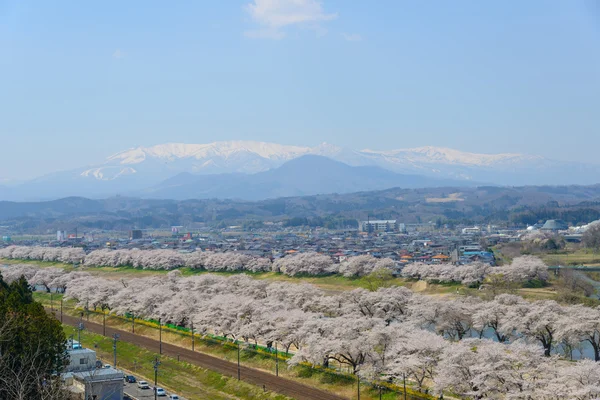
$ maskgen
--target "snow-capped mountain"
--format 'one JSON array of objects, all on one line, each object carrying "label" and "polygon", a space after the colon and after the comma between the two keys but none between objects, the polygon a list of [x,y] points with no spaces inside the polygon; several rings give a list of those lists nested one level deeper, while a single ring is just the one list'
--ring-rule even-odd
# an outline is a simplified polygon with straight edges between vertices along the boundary
[{"label": "snow-capped mountain", "polygon": [[[380,151],[368,149],[357,150],[325,143],[313,147],[285,145],[252,141],[224,141],[203,144],[166,143],[150,147],[138,147],[123,151],[108,157],[104,163],[68,171],[53,173],[15,187],[0,189],[0,199],[29,199],[52,198],[69,195],[92,196],[98,197],[119,194],[140,193],[182,173],[197,175],[209,175],[220,174],[220,179],[227,179],[227,174],[255,174],[275,169],[292,160],[309,155],[323,156],[350,166],[371,166],[401,174],[420,175],[442,183],[444,179],[451,180],[454,185],[459,181],[504,185],[579,184],[590,184],[599,182],[600,166],[578,163],[553,161],[539,156],[513,153],[493,154],[477,154],[439,147],[425,147]],[[320,174],[314,174],[313,179],[321,180]],[[215,182],[209,178],[203,182]]]},{"label": "snow-capped mountain", "polygon": [[100,180],[110,180],[147,170],[160,174],[170,171],[201,174],[224,173],[256,173],[280,166],[285,162],[306,155],[320,155],[355,166],[376,165],[398,172],[411,172],[430,173],[438,176],[457,175],[452,173],[444,173],[442,166],[473,168],[501,168],[543,162],[543,157],[511,153],[499,154],[479,154],[438,147],[425,147],[384,151],[378,151],[367,149],[357,151],[326,143],[313,147],[293,146],[251,141],[227,141],[201,144],[170,143],[148,147],[133,148],[108,157],[105,163],[84,170],[79,175]]},{"label": "snow-capped mountain", "polygon": [[100,180],[109,180],[116,179],[124,174],[142,172],[172,176],[172,172],[187,172],[203,174],[226,173],[256,173],[276,167],[288,161],[306,154],[317,154],[314,149],[307,147],[281,145],[272,143],[249,141],[229,141],[204,144],[169,143],[150,147],[139,147],[120,152],[107,158],[106,162],[102,165],[90,167],[79,174],[84,177],[93,177]]}]

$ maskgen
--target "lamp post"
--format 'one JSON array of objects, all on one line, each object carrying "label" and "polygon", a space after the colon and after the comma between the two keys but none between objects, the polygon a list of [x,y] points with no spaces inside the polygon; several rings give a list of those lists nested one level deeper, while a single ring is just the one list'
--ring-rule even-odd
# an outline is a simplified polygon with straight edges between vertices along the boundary
[{"label": "lamp post", "polygon": [[158,357],[156,357],[153,365],[154,371],[154,396],[155,400],[157,400],[157,382],[158,368],[160,364],[160,362],[158,359]]},{"label": "lamp post", "polygon": [[60,303],[60,320],[62,324],[63,321],[63,299],[61,296]]},{"label": "lamp post", "polygon": [[119,339],[120,335],[116,333],[114,333],[112,337],[113,337],[113,347],[114,365],[115,370],[117,366],[117,340]]},{"label": "lamp post", "polygon": [[275,349],[276,367],[276,376],[278,376],[279,366],[278,351],[277,346],[277,342],[275,342]]},{"label": "lamp post", "polygon": [[237,345],[237,378],[239,382],[241,376],[240,365],[240,350],[239,341],[236,341]]},{"label": "lamp post", "polygon": [[158,319],[159,325],[159,354],[163,355],[162,354],[162,327],[161,318]]},{"label": "lamp post", "polygon": [[80,316],[80,322],[78,326],[78,338],[79,346],[81,346],[81,332],[84,328],[83,319],[83,311]]},{"label": "lamp post", "polygon": [[194,351],[195,344],[194,331],[193,325],[193,321],[191,321],[191,328],[192,344],[192,351]]},{"label": "lamp post", "polygon": [[86,301],[86,304],[85,309],[87,321],[89,322],[89,301]]},{"label": "lamp post", "polygon": [[106,336],[106,315],[103,309],[103,336]]},{"label": "lamp post", "polygon": [[132,325],[132,333],[135,333],[134,318],[134,314],[132,311],[131,315]]}]

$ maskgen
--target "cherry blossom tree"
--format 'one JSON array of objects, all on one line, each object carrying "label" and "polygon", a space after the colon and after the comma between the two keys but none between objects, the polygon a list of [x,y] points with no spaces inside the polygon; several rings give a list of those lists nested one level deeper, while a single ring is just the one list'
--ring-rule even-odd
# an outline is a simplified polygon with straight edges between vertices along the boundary
[{"label": "cherry blossom tree", "polygon": [[275,261],[272,266],[273,271],[292,276],[299,275],[323,275],[332,274],[338,272],[338,266],[334,264],[332,259],[328,256],[313,252],[309,252],[305,253],[301,253],[284,257]]}]

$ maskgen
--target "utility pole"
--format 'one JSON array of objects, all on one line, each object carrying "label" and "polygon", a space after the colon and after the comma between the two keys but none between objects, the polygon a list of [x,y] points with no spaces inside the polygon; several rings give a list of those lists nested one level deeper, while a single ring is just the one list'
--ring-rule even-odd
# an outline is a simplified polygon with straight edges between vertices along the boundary
[{"label": "utility pole", "polygon": [[81,313],[80,320],[80,322],[78,326],[78,340],[80,347],[81,345],[81,332],[84,328],[83,319],[83,313]]},{"label": "utility pole", "polygon": [[191,328],[192,344],[192,351],[194,351],[195,342],[194,335],[193,321],[191,321]]},{"label": "utility pole", "polygon": [[160,317],[158,321],[159,323],[159,354],[163,355],[162,354],[162,326],[161,319]]},{"label": "utility pole", "polygon": [[236,341],[237,345],[237,376],[238,382],[240,379],[241,372],[240,369],[240,350],[239,341]]},{"label": "utility pole", "polygon": [[113,347],[114,365],[115,370],[117,366],[117,340],[119,339],[120,335],[116,333],[114,333],[112,337],[113,337]]},{"label": "utility pole", "polygon": [[276,376],[278,376],[279,367],[278,352],[277,346],[277,342],[275,342],[275,349],[276,367]]},{"label": "utility pole", "polygon": [[160,362],[158,359],[158,357],[156,357],[153,365],[154,371],[154,396],[155,400],[157,400],[157,382],[158,368],[160,364]]}]

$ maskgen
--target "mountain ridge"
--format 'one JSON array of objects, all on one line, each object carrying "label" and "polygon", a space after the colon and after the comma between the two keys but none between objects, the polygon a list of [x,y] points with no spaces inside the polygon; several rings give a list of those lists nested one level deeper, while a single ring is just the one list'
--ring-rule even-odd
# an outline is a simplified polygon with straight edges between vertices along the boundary
[{"label": "mountain ridge", "polygon": [[72,196],[105,197],[117,194],[135,193],[150,189],[183,172],[188,172],[194,175],[241,174],[251,175],[273,170],[292,160],[309,155],[323,156],[353,167],[373,166],[398,174],[413,175],[440,180],[461,181],[465,184],[479,181],[497,185],[596,184],[600,175],[600,166],[581,163],[550,160],[540,156],[512,153],[485,154],[465,152],[448,148],[431,146],[380,151],[367,149],[357,150],[324,142],[314,147],[290,145],[255,141],[222,141],[203,144],[169,143],[146,147],[136,147],[113,154],[102,163],[68,171],[54,172],[18,185],[0,187],[0,198],[10,200],[36,200]]},{"label": "mountain ridge", "polygon": [[255,201],[273,198],[314,195],[326,193],[347,193],[359,191],[379,190],[394,187],[412,188],[423,187],[431,187],[458,184],[462,182],[423,177],[419,175],[398,174],[375,166],[350,166],[323,156],[308,154],[291,160],[276,168],[250,175],[237,174],[196,175],[185,172],[168,179],[154,187],[135,194],[145,198],[153,198],[183,200],[191,198],[221,198],[251,200]]}]

